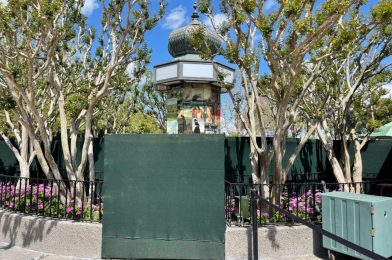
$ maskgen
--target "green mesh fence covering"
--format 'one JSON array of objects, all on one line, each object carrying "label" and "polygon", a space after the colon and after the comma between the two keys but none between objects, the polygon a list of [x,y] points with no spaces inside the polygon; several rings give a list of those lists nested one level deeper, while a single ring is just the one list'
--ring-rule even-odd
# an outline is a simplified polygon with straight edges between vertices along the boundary
[{"label": "green mesh fence covering", "polygon": [[104,197],[105,206],[103,221],[103,236],[102,257],[107,258],[124,258],[193,259],[224,259],[224,233],[225,229],[224,208],[224,137],[220,135],[114,135],[105,137],[105,163],[104,168],[105,174]]}]

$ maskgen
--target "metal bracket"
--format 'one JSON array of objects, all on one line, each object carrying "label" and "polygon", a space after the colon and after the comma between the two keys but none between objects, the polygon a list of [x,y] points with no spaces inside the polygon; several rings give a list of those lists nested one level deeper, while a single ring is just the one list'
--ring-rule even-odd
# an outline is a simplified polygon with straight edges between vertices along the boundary
[{"label": "metal bracket", "polygon": [[370,208],[370,212],[373,216],[375,213],[375,208],[373,207]]},{"label": "metal bracket", "polygon": [[373,237],[375,237],[375,230],[373,227],[370,232],[370,235]]}]

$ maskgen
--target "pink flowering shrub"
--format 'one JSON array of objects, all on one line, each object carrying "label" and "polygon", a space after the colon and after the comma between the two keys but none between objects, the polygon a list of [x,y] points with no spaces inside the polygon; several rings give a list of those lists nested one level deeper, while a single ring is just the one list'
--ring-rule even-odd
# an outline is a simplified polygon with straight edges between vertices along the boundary
[{"label": "pink flowering shrub", "polygon": [[[314,190],[309,190],[301,194],[297,194],[296,192],[289,193],[285,191],[281,193],[281,198],[279,207],[304,220],[321,221],[321,211],[322,207],[321,198],[321,190],[318,189]],[[265,205],[260,209],[259,207],[257,210],[257,221],[262,224],[282,222],[290,221],[290,218],[284,214],[274,209],[270,209]],[[238,218],[237,214],[239,209],[236,208],[235,201],[233,197],[227,196],[226,212],[229,212],[232,221]],[[328,191],[338,191],[342,190],[338,188],[336,189],[326,190]],[[258,208],[261,203],[257,203]],[[250,201],[249,203],[249,210],[250,208]]]},{"label": "pink flowering shrub", "polygon": [[[317,189],[315,190],[308,190],[302,194],[298,194],[294,192],[289,195],[287,192],[282,192],[281,197],[281,204],[277,206],[304,220],[308,220],[321,221],[321,208],[322,210],[321,190]],[[263,224],[266,223],[281,222],[288,221],[289,217],[273,209],[272,208],[271,212],[260,212],[258,209],[258,221]],[[327,189],[327,191],[340,191],[343,189],[339,188],[337,189]]]},{"label": "pink flowering shrub", "polygon": [[287,194],[283,194],[282,199],[285,210],[286,209],[291,213],[296,216],[302,219],[307,219],[312,218],[316,220],[321,220],[320,209],[321,211],[321,191],[319,190],[311,191],[313,190],[309,190],[301,195],[298,195],[294,192],[289,198]]},{"label": "pink flowering shrub", "polygon": [[24,184],[18,187],[8,181],[7,183],[1,183],[0,188],[0,206],[4,209],[9,209],[25,213],[41,215],[52,217],[66,218],[70,218],[78,220],[99,220],[103,212],[103,202],[99,208],[99,204],[93,204],[85,202],[73,202],[75,201],[67,198],[66,203],[60,202],[60,197],[56,190],[49,185],[40,184],[24,185]]}]

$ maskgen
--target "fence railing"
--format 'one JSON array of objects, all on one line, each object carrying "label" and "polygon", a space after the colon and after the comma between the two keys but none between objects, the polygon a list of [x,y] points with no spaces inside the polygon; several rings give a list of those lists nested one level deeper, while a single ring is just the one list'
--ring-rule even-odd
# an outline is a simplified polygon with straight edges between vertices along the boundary
[{"label": "fence railing", "polygon": [[84,221],[100,222],[102,218],[103,208],[103,200],[102,193],[103,181],[85,181],[63,180],[56,180],[40,178],[29,178],[0,175],[0,207],[4,209],[15,211],[27,214],[42,216],[46,217]]},{"label": "fence railing", "polygon": [[[310,182],[317,182],[323,178],[323,176],[324,172],[301,172],[299,173],[292,173],[288,175],[287,182]],[[272,177],[271,175],[270,177]]]},{"label": "fence railing", "polygon": [[[376,181],[369,181],[354,183],[297,183],[275,184],[255,184],[235,183],[225,182],[225,204],[226,220],[229,225],[233,224],[242,225],[251,223],[250,196],[252,188],[256,190],[258,194],[268,201],[273,203],[281,208],[302,219],[319,222],[321,219],[321,193],[332,191],[348,191],[367,194],[378,194],[379,190],[379,185],[386,182],[392,183],[392,180],[388,180]],[[292,219],[286,215],[279,212],[270,207],[266,207],[260,200],[257,209],[257,223],[262,224],[284,222],[292,222]],[[279,199],[276,198],[276,194],[279,194]],[[275,197],[274,202],[273,193]]]}]

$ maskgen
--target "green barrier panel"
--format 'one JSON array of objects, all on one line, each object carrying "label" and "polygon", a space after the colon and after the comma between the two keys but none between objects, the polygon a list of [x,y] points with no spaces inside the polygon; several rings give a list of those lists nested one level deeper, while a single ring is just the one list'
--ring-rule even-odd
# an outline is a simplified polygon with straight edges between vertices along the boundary
[{"label": "green barrier panel", "polygon": [[370,140],[365,146],[362,150],[363,167],[364,177],[367,178],[392,179],[392,140]]},{"label": "green barrier panel", "polygon": [[[289,176],[288,181],[301,182],[304,180],[317,180],[317,175],[306,176],[302,173],[317,173],[321,174],[320,179],[329,182],[335,182],[331,167],[328,161],[325,150],[319,140],[310,140],[304,147],[295,161]],[[249,156],[250,150],[248,137],[227,137],[225,140],[225,181],[245,183],[251,182],[251,174],[252,170]],[[385,140],[372,140],[367,143],[362,150],[363,168],[363,175],[364,179],[392,179],[392,140],[387,139]],[[18,174],[18,163],[15,157],[3,141],[0,140],[0,172],[5,174],[14,175]],[[94,140],[94,156],[95,162],[96,178],[100,180],[104,180],[104,138],[98,138]],[[53,143],[52,152],[61,169],[65,170],[61,152],[61,145],[56,139]],[[287,141],[287,151],[283,161],[285,166],[289,156],[294,150],[299,140],[289,138]],[[39,164],[34,161],[32,167],[32,177],[43,177],[43,174],[37,165]],[[341,157],[341,148],[340,141],[335,141],[334,144],[336,154],[339,161]],[[274,161],[272,161],[270,167],[270,175],[272,176],[274,172]],[[352,145],[349,145],[349,149],[351,161],[353,161],[353,152]],[[82,145],[81,138],[78,142],[78,148],[80,152]],[[270,144],[273,139],[269,139]],[[87,169],[85,175],[88,176]],[[78,152],[78,160],[80,155]]]},{"label": "green barrier panel", "polygon": [[[252,168],[249,155],[250,153],[250,141],[248,137],[227,137],[225,143],[225,165],[226,181],[242,183],[248,183],[252,182],[251,176],[252,172]],[[305,179],[317,181],[317,177],[322,177],[326,181],[327,181],[334,177],[327,179],[321,174],[326,171],[326,167],[329,163],[321,144],[318,140],[309,140],[304,146],[294,162],[288,178],[289,181],[295,181],[300,182]],[[289,158],[296,148],[300,140],[292,138],[288,138],[286,144],[286,153],[283,159],[283,165],[287,164]],[[270,164],[269,171],[271,181],[274,173],[274,158]],[[272,138],[268,138],[268,145],[272,148]],[[315,173],[308,176],[304,176],[304,173]],[[257,142],[262,142],[259,138]]]},{"label": "green barrier panel", "polygon": [[103,235],[102,258],[185,259],[224,259],[224,234],[225,230],[224,209],[224,135],[112,135],[105,137],[105,177],[104,194],[105,210],[103,218]]},{"label": "green barrier panel", "polygon": [[12,151],[9,149],[5,142],[1,140],[0,143],[0,174],[7,174],[14,175],[18,166],[18,162]]}]

